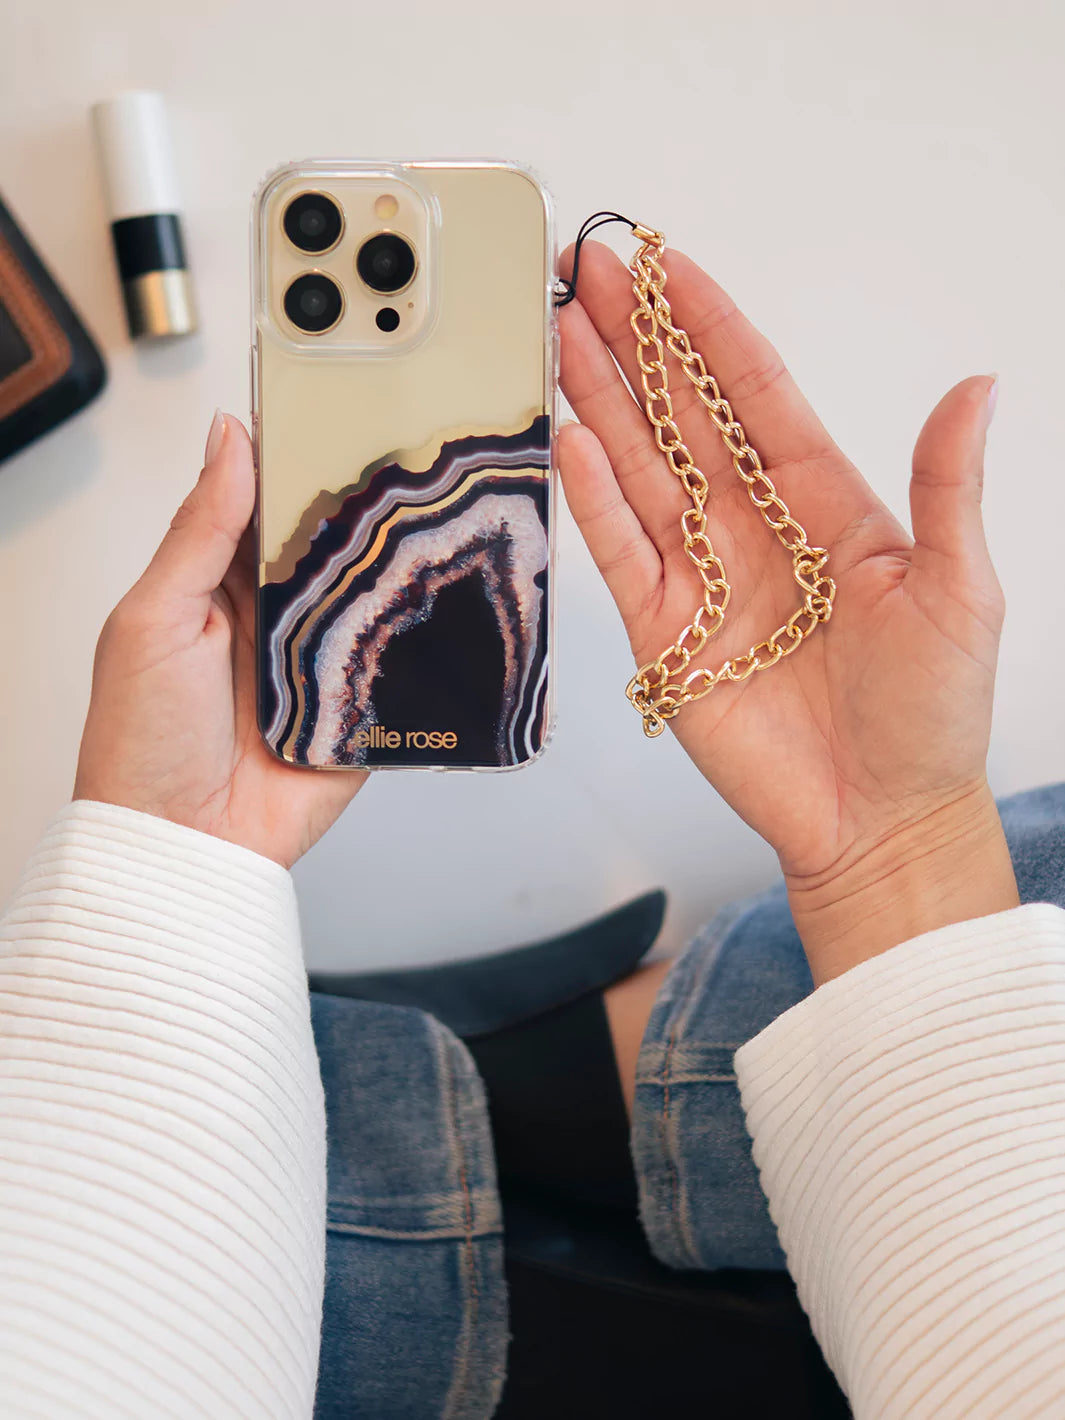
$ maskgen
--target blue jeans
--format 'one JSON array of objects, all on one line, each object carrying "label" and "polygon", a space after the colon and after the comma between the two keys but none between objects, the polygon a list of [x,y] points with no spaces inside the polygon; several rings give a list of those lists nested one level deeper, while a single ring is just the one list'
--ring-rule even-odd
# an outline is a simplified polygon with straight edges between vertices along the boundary
[{"label": "blue jeans", "polygon": [[[465,1046],[436,1020],[419,1011],[327,996],[312,996],[312,1013],[326,1094],[329,1128],[327,1275],[316,1417],[321,1420],[361,1415],[393,1420],[487,1420],[502,1390],[508,1333],[500,1206],[483,1087]],[[784,1260],[750,1153],[732,1062],[733,1051],[811,991],[812,984],[782,884],[720,910],[676,961],[655,1001],[639,1056],[632,1140],[643,1226],[655,1255],[677,1268],[783,1268]],[[998,800],[1023,902],[1065,902],[1065,783]]]}]

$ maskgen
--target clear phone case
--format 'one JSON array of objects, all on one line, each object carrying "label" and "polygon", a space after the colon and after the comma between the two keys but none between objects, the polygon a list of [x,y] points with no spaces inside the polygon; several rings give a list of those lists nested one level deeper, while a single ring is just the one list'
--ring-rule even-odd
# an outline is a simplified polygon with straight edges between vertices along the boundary
[{"label": "clear phone case", "polygon": [[[286,166],[265,179],[253,207],[253,426],[259,482],[257,644],[260,729],[269,748],[288,763],[317,768],[509,769],[528,764],[544,749],[553,721],[554,432],[557,331],[553,303],[556,263],[550,201],[530,171],[507,162],[310,162]],[[307,251],[296,243],[330,241],[328,249]]]}]

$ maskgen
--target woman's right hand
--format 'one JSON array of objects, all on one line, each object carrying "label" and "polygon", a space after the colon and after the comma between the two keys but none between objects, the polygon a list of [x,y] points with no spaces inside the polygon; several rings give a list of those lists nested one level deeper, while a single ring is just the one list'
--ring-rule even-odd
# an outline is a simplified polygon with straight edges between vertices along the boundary
[{"label": "woman's right hand", "polygon": [[255,483],[251,444],[241,423],[219,412],[210,429],[203,470],[142,577],[113,610],[100,637],[74,792],[75,797],[127,806],[242,845],[288,867],[325,832],[366,780],[365,771],[309,771],[280,762],[264,745],[257,727],[254,637],[255,558],[250,521],[254,505]]},{"label": "woman's right hand", "polygon": [[[831,439],[773,350],[710,277],[679,253],[664,259],[674,316],[719,382],[791,514],[830,555],[825,571],[838,585],[831,620],[780,662],[685,705],[668,724],[713,787],[777,850],[796,922],[819,980],[924,929],[1017,905],[1016,885],[985,769],[1003,601],[984,538],[980,508],[984,442],[995,394],[993,378],[975,375],[948,392],[929,418],[916,445],[910,491],[912,538]],[[680,519],[690,500],[660,454],[640,401],[631,274],[607,248],[589,243],[582,256],[578,299],[562,311],[562,386],[583,427],[565,428],[559,444],[566,498],[624,619],[638,666],[655,660],[690,621],[703,593],[697,571],[683,552]],[[756,511],[714,426],[671,357],[670,382],[677,423],[709,485],[709,534],[734,590],[722,631],[706,643],[694,664],[716,666],[763,640],[800,602],[787,553]]]}]

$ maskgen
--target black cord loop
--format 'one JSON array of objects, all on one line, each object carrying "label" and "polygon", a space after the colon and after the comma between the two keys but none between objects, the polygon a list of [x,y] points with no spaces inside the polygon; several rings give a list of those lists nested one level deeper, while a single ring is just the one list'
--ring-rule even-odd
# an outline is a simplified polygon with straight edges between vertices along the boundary
[{"label": "black cord loop", "polygon": [[575,242],[572,272],[569,279],[559,277],[556,288],[555,307],[561,307],[571,302],[575,297],[581,251],[584,242],[596,229],[614,222],[620,222],[635,230],[637,223],[619,213],[611,211],[601,211],[593,214],[582,224]]}]

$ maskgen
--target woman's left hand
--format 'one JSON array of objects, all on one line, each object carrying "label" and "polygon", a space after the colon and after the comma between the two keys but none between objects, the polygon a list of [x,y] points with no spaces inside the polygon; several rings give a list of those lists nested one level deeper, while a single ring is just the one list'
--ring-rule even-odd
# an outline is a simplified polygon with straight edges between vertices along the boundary
[{"label": "woman's left hand", "polygon": [[265,747],[257,727],[254,637],[255,609],[255,551],[250,526],[256,488],[250,443],[242,424],[219,413],[211,427],[203,470],[145,573],[114,609],[100,636],[74,791],[75,797],[127,806],[239,844],[288,867],[314,844],[344,809],[368,776],[358,771],[312,771],[283,764]]},{"label": "woman's left hand", "polygon": [[[993,379],[973,376],[948,393],[929,418],[916,446],[910,494],[913,536],[898,522],[828,435],[773,349],[712,279],[687,258],[671,251],[664,260],[675,323],[689,331],[794,518],[830,556],[824,574],[839,585],[831,618],[784,659],[682,706],[669,725],[702,774],[777,851],[795,918],[818,980],[924,930],[1017,904],[1009,853],[985,772],[1003,598],[985,543],[981,517],[982,460]],[[644,412],[631,318],[635,304],[631,275],[608,249],[593,243],[584,248],[577,299],[562,311],[562,387],[585,428],[567,428],[559,441],[567,500],[622,614],[638,666],[655,661],[689,622],[702,599],[702,582],[682,546],[681,515],[692,503],[660,452]],[[778,629],[804,598],[791,576],[791,558],[754,508],[717,431],[674,358],[668,357],[672,401],[682,436],[709,483],[709,534],[734,589],[721,632],[706,643],[691,666],[718,667]],[[647,806],[669,833],[669,807]]]}]

